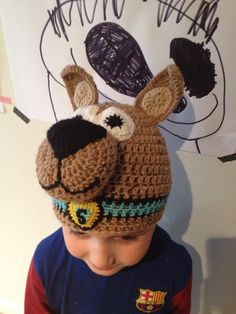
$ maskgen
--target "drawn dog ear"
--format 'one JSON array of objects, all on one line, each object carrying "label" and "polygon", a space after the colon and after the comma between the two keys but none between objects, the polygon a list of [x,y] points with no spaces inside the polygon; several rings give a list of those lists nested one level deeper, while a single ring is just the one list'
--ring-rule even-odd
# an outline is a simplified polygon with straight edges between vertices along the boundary
[{"label": "drawn dog ear", "polygon": [[134,105],[141,108],[149,115],[153,116],[158,123],[166,119],[169,114],[173,111],[179,102],[183,95],[184,83],[182,75],[177,66],[173,65],[169,65],[162,71],[152,79],[146,87],[140,92],[136,98]]},{"label": "drawn dog ear", "polygon": [[76,110],[79,106],[84,105],[96,104],[98,101],[98,93],[96,85],[92,77],[82,68],[75,65],[68,65],[61,71],[61,76],[66,86],[67,91],[69,96],[74,110]]}]

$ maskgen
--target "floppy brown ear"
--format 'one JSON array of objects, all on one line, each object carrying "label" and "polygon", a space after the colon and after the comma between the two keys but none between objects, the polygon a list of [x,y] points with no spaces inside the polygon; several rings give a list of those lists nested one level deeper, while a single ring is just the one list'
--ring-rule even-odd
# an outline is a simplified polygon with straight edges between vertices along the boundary
[{"label": "floppy brown ear", "polygon": [[141,108],[149,115],[153,116],[158,123],[166,119],[169,114],[173,111],[179,102],[183,95],[184,87],[184,81],[180,71],[176,65],[169,65],[162,71],[152,79],[146,87],[140,92],[136,98],[134,105]]},{"label": "floppy brown ear", "polygon": [[79,106],[84,105],[96,104],[98,101],[98,93],[96,85],[92,77],[82,68],[78,66],[74,65],[68,65],[61,71],[61,76],[66,86],[67,91],[69,96],[74,110],[76,110]]}]

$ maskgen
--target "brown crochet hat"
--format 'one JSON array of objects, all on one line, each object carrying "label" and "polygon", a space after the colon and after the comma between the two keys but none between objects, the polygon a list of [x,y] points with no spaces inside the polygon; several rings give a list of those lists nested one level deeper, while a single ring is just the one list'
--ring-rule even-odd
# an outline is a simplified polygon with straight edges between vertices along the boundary
[{"label": "brown crochet hat", "polygon": [[140,231],[155,223],[161,218],[171,186],[171,179],[169,159],[165,142],[156,124],[165,119],[174,109],[182,97],[183,91],[183,80],[179,70],[175,65],[170,65],[152,79],[148,85],[139,93],[133,106],[116,103],[97,104],[98,94],[96,86],[91,76],[78,66],[67,66],[62,72],[62,77],[65,83],[72,104],[75,110],[74,115],[71,119],[62,120],[56,123],[48,130],[46,139],[42,142],[37,155],[37,173],[40,184],[52,197],[54,210],[60,221],[74,230],[85,231],[91,230],[116,232],[121,231]]}]

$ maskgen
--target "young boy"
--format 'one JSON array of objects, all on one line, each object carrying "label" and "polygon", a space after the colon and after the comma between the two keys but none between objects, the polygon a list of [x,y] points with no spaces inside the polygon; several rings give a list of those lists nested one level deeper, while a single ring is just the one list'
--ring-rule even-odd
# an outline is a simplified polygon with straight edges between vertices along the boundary
[{"label": "young boy", "polygon": [[168,234],[157,225],[163,213],[171,185],[170,166],[165,142],[156,126],[157,122],[164,120],[176,106],[182,97],[183,89],[182,77],[176,66],[169,66],[155,77],[138,95],[133,106],[124,105],[113,103],[97,105],[97,90],[93,79],[82,69],[76,66],[68,66],[61,72],[73,106],[77,108],[73,118],[59,121],[48,130],[47,137],[40,146],[37,158],[37,173],[40,184],[53,198],[53,208],[58,218],[62,223],[62,227],[39,244],[32,260],[28,276],[25,298],[25,314],[59,313],[64,314],[112,314],[161,313],[190,314],[191,298],[191,258],[185,249],[171,240]]}]

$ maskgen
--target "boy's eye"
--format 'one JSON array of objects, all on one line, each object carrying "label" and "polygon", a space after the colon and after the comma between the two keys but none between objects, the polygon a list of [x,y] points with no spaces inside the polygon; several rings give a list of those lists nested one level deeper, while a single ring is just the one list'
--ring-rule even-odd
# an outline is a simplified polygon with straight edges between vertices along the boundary
[{"label": "boy's eye", "polygon": [[70,230],[72,231],[69,232],[79,238],[83,238],[84,239],[89,237],[89,235],[85,233],[77,231]]},{"label": "boy's eye", "polygon": [[136,236],[122,236],[121,239],[125,241],[133,241],[137,240],[138,237]]}]

